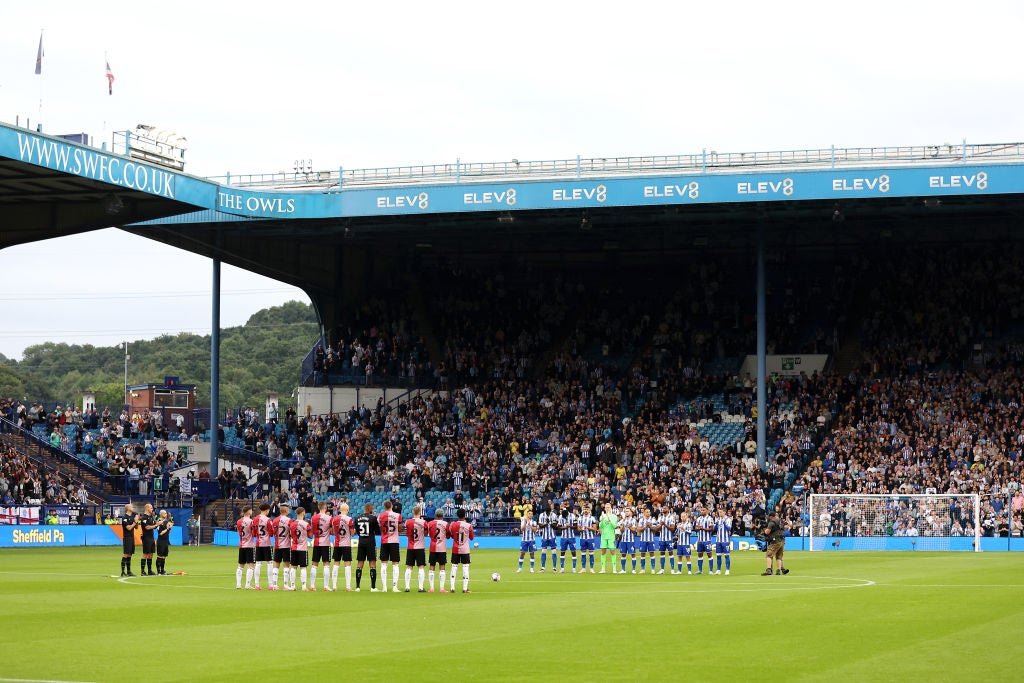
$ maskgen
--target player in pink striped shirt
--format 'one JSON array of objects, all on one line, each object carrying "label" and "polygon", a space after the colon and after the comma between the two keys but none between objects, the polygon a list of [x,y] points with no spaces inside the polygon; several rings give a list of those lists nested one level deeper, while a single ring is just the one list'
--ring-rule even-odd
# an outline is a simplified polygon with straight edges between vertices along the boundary
[{"label": "player in pink striped shirt", "polygon": [[400,558],[401,515],[392,510],[393,505],[389,499],[383,502],[384,510],[378,517],[378,521],[381,531],[380,562],[381,572],[382,592],[387,592],[388,570],[389,563],[393,570],[393,591],[398,592],[398,573]]},{"label": "player in pink striped shirt", "polygon": [[425,539],[427,535],[427,522],[421,516],[421,507],[417,504],[413,509],[413,518],[406,521],[407,537],[408,541],[406,559],[405,582],[405,592],[410,592],[410,588],[412,569],[414,565],[418,567],[418,592],[425,593],[424,579],[426,559],[425,554]]},{"label": "player in pink striped shirt", "polygon": [[355,531],[355,522],[348,514],[350,506],[346,503],[342,503],[339,507],[339,514],[332,518],[332,532],[334,536],[332,578],[333,590],[337,591],[338,567],[344,561],[345,573],[345,591],[351,591],[352,565],[352,542]]},{"label": "player in pink striped shirt", "polygon": [[331,592],[330,576],[332,517],[326,512],[327,502],[319,502],[318,507],[318,512],[313,515],[310,521],[310,534],[312,538],[313,548],[311,566],[311,573],[310,590],[315,592],[318,566],[323,569],[323,587],[325,591]]},{"label": "player in pink striped shirt", "polygon": [[289,506],[282,503],[279,507],[279,515],[271,521],[271,531],[274,538],[273,577],[270,581],[269,589],[273,591],[278,590],[278,580],[283,567],[284,573],[284,589],[289,591],[289,587],[295,588],[291,580],[290,562],[291,552],[291,540]]},{"label": "player in pink striped shirt", "polygon": [[310,531],[309,523],[305,518],[305,509],[300,506],[296,508],[296,519],[291,521],[290,528],[292,542],[291,553],[291,576],[292,586],[290,590],[295,590],[296,567],[300,568],[299,575],[301,582],[301,591],[308,591],[307,582],[308,546]]},{"label": "player in pink striped shirt", "polygon": [[238,567],[236,571],[236,589],[242,589],[242,582],[243,570],[245,577],[245,588],[250,590],[253,577],[255,557],[255,541],[256,527],[252,515],[252,506],[246,506],[242,512],[242,516],[237,521],[235,526],[239,536]]},{"label": "player in pink striped shirt", "polygon": [[458,519],[449,526],[449,534],[453,540],[452,557],[452,567],[450,577],[451,592],[455,591],[456,570],[458,566],[462,565],[463,593],[469,593],[470,543],[474,538],[474,533],[472,525],[466,521],[466,512],[464,508],[460,508],[457,513]]},{"label": "player in pink striped shirt", "polygon": [[447,562],[447,552],[446,545],[448,537],[448,522],[443,518],[444,514],[442,509],[438,508],[435,515],[435,519],[428,524],[428,532],[430,539],[429,570],[429,592],[434,593],[435,567],[440,565],[440,593],[447,593],[445,582]]}]

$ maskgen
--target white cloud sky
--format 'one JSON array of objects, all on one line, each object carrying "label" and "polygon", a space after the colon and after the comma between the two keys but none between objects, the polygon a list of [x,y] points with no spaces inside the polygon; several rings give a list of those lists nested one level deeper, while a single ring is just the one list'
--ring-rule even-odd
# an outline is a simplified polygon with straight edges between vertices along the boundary
[{"label": "white cloud sky", "polygon": [[[0,30],[0,120],[40,122],[48,133],[86,132],[109,144],[113,132],[150,122],[188,137],[187,171],[201,176],[287,170],[295,159],[312,159],[316,170],[441,162],[690,153],[706,148],[726,152],[829,147],[1016,141],[1022,137],[1019,34],[1024,8],[1020,2],[719,2],[520,2],[516,3],[182,2],[168,5],[118,2],[40,1],[5,5]],[[1,250],[0,267],[6,285],[0,298],[0,353],[19,359],[24,346],[48,340],[104,345],[181,330],[209,333],[210,261],[111,229],[76,237]],[[225,266],[222,324],[238,325],[259,308],[306,296],[292,287]],[[134,267],[150,271],[156,264],[174,270],[185,296],[167,296],[163,283],[131,287],[125,273]],[[43,76],[33,74],[40,28],[44,30]],[[116,77],[113,97],[106,94],[104,52]],[[159,295],[150,306],[127,296]]]}]

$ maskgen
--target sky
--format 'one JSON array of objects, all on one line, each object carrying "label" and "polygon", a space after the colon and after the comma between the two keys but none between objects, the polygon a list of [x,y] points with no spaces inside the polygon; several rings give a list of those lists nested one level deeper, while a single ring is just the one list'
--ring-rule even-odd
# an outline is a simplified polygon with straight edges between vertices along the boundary
[{"label": "sky", "polygon": [[[1024,3],[1014,2],[716,2],[459,2],[175,2],[172,8],[154,3],[38,0],[32,3],[4,3],[0,25],[0,121],[39,124],[50,134],[87,132],[96,146],[140,122],[155,125],[187,137],[186,172],[202,176],[291,170],[297,159],[311,159],[314,170],[431,163],[521,160],[775,150],[1020,141],[1023,112],[1019,27],[1024,24]],[[114,229],[0,250],[0,353],[19,360],[25,347],[48,341],[106,346],[183,331],[210,333],[211,261]],[[239,325],[260,308],[309,297],[293,287],[226,265],[222,267],[222,326]],[[175,276],[129,287],[128,272],[164,268]],[[33,74],[41,29],[44,48],[42,76]],[[105,54],[116,78],[110,96],[105,78]]]}]

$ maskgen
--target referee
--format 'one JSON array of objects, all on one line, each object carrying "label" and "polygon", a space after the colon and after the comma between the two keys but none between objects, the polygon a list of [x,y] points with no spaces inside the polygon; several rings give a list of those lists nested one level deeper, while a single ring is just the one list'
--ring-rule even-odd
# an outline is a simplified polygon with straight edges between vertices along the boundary
[{"label": "referee", "polygon": [[157,526],[157,520],[152,504],[147,503],[144,507],[144,512],[139,521],[142,531],[142,558],[140,561],[140,572],[142,576],[150,576],[155,575],[153,568],[153,556],[156,550],[156,545],[154,537],[154,531]]},{"label": "referee", "polygon": [[163,508],[159,513],[157,528],[156,550],[157,558],[156,564],[157,568],[157,575],[166,575],[165,567],[166,559],[169,553],[170,541],[170,531],[174,524],[173,519]]},{"label": "referee", "polygon": [[121,576],[135,576],[131,571],[131,559],[135,551],[135,546],[134,531],[139,521],[139,516],[135,514],[131,503],[125,504],[124,513],[119,522],[122,527],[123,549],[123,554],[121,562]]},{"label": "referee", "polygon": [[376,536],[380,535],[381,531],[377,517],[374,513],[374,507],[370,502],[364,505],[364,513],[358,516],[355,523],[356,531],[358,535],[356,581],[356,591],[360,591],[360,583],[363,570],[364,562],[368,561],[370,565],[371,592],[376,592],[377,572]]}]

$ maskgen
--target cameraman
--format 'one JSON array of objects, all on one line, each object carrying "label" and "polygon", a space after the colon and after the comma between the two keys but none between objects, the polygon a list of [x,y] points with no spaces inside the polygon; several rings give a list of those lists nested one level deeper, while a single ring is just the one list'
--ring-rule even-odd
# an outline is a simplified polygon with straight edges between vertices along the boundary
[{"label": "cameraman", "polygon": [[773,572],[773,560],[777,560],[775,574],[788,574],[789,570],[784,567],[783,559],[785,540],[785,525],[780,519],[778,511],[771,511],[769,521],[763,532],[767,540],[766,569],[761,576],[771,576]]}]

